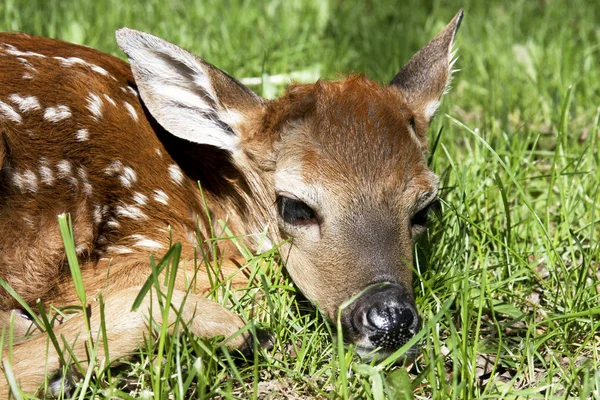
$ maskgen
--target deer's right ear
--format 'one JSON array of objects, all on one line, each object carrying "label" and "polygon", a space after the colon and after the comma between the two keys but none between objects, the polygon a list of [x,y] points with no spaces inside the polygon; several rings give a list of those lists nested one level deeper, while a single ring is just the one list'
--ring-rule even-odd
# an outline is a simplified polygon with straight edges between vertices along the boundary
[{"label": "deer's right ear", "polygon": [[118,44],[128,57],[141,98],[152,115],[167,131],[176,136],[197,143],[211,145],[232,152],[238,149],[240,140],[238,128],[251,113],[264,106],[264,100],[229,75],[186,51],[164,40],[143,32],[123,28],[115,32]]},{"label": "deer's right ear", "polygon": [[393,79],[391,85],[400,89],[414,112],[419,113],[426,121],[430,121],[439,106],[440,100],[451,78],[452,66],[454,62],[452,48],[456,33],[460,26],[464,12],[460,10],[448,25],[432,40],[424,47],[416,53]]}]

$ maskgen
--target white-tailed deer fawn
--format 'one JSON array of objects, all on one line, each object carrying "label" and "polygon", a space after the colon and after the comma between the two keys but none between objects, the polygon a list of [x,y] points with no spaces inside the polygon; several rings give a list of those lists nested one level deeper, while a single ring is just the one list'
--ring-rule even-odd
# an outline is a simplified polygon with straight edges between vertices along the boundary
[{"label": "white-tailed deer fawn", "polygon": [[[383,87],[359,75],[341,81],[291,85],[279,99],[266,101],[214,66],[175,46],[148,34],[127,29],[117,31],[117,40],[131,64],[89,48],[22,34],[0,34],[0,276],[27,302],[60,306],[78,303],[66,262],[56,214],[70,213],[85,287],[92,296],[101,291],[106,305],[107,337],[111,356],[122,357],[134,351],[145,332],[150,299],[136,312],[130,311],[134,298],[150,273],[149,255],[163,256],[171,240],[181,243],[187,259],[179,270],[173,302],[179,308],[193,276],[196,280],[182,309],[183,318],[193,333],[205,337],[234,334],[243,324],[241,318],[204,297],[211,285],[205,271],[193,271],[194,248],[211,234],[210,221],[226,220],[234,234],[247,234],[247,245],[256,251],[261,239],[269,246],[290,238],[280,249],[288,272],[299,289],[333,321],[341,304],[365,291],[341,313],[345,338],[364,354],[377,350],[384,355],[399,348],[414,335],[419,325],[412,289],[413,240],[423,229],[426,211],[436,198],[438,180],[426,165],[426,131],[451,76],[453,41],[463,15],[460,11],[444,30],[412,58],[390,82]],[[46,336],[42,334],[16,342],[9,362],[7,350],[3,352],[4,365],[10,364],[24,392],[35,392],[47,372],[60,367],[57,355],[51,347],[46,361],[39,356],[46,353]],[[84,315],[77,315],[55,329],[73,346],[76,357],[85,360]],[[239,272],[236,249],[219,242],[225,276],[234,274],[233,284],[247,284],[247,276]],[[3,289],[0,298],[3,321],[19,304]],[[92,330],[98,332],[100,320],[96,304],[88,311]],[[247,333],[234,339],[231,344],[241,348],[249,343]],[[2,378],[0,397],[8,397],[8,386]],[[197,181],[201,182],[205,199],[201,196]]]}]

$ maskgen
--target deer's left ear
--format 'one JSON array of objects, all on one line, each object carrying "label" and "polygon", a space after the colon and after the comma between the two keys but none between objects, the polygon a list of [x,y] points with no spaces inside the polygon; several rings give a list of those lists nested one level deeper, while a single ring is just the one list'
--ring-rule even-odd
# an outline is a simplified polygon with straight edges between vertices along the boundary
[{"label": "deer's left ear", "polygon": [[452,48],[455,36],[463,17],[463,13],[461,9],[450,23],[432,40],[424,47],[416,53],[393,79],[390,84],[399,88],[402,92],[412,110],[427,121],[431,120],[439,106],[440,100],[451,78],[453,59]]},{"label": "deer's left ear", "polygon": [[186,51],[153,35],[122,27],[116,34],[118,43],[130,60],[132,71],[142,99],[153,117],[169,132],[177,137],[197,143],[215,146],[232,153],[239,149],[241,126],[250,115],[263,107],[263,100],[242,84],[219,69]]}]

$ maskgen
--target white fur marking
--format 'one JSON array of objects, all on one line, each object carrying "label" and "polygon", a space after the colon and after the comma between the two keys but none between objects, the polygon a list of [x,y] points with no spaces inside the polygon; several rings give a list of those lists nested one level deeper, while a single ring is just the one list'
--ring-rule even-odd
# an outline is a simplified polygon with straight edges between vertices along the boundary
[{"label": "white fur marking", "polygon": [[22,173],[14,173],[13,178],[13,183],[23,192],[37,192],[38,188],[38,178],[36,174],[31,170],[27,170]]},{"label": "white fur marking", "polygon": [[76,139],[80,142],[87,141],[89,138],[89,131],[86,129],[79,129],[75,134]]},{"label": "white fur marking", "polygon": [[83,191],[89,198],[90,196],[91,198],[93,189],[91,184],[90,183],[88,178],[86,169],[82,166],[78,168],[78,175],[81,180],[83,184]]},{"label": "white fur marking", "polygon": [[139,192],[135,192],[135,193],[133,196],[133,198],[134,202],[140,205],[146,205],[148,201],[148,197],[145,195]]},{"label": "white fur marking", "polygon": [[103,103],[100,97],[94,93],[90,93],[86,99],[87,103],[87,108],[92,114],[92,119],[99,120],[102,116]]},{"label": "white fur marking", "polygon": [[40,157],[40,162],[39,173],[40,171],[41,182],[49,186],[53,185],[55,180],[53,171],[52,170],[49,166],[48,160],[46,158],[42,157],[41,159]]},{"label": "white fur marking", "polygon": [[66,67],[70,67],[78,64],[89,68],[93,71],[100,74],[104,76],[110,76],[110,74],[103,68],[92,63],[90,63],[80,58],[76,57],[71,57],[67,58],[61,57],[52,57],[57,60],[58,60],[61,65]]},{"label": "white fur marking", "polygon": [[109,96],[107,94],[103,94],[103,95],[107,102],[109,102],[112,106],[116,106],[116,102]]},{"label": "white fur marking", "polygon": [[21,115],[16,112],[13,107],[1,101],[0,102],[0,117],[4,117],[16,123],[21,123],[22,121]]},{"label": "white fur marking", "polygon": [[36,57],[45,58],[46,56],[42,54],[33,52],[31,51],[25,51],[27,52],[20,51],[15,47],[11,45],[7,44],[3,44],[3,48],[4,47],[7,54],[19,57]]},{"label": "white fur marking", "polygon": [[137,181],[137,176],[133,168],[124,166],[120,160],[112,161],[110,165],[104,169],[105,174],[112,176],[119,173],[118,177],[122,185],[129,188]]},{"label": "white fur marking", "polygon": [[88,64],[83,59],[76,57],[68,57],[70,58],[60,57],[57,56],[52,58],[58,60],[61,65],[66,67],[70,67],[77,64],[84,65]]},{"label": "white fur marking", "polygon": [[70,161],[66,160],[62,160],[57,163],[58,174],[58,178],[64,179],[68,181],[74,188],[78,188],[79,184],[77,178],[73,176],[72,167]]},{"label": "white fur marking", "polygon": [[59,105],[55,107],[50,107],[46,108],[43,116],[47,121],[52,122],[58,122],[72,116],[72,114],[69,107],[65,105]]},{"label": "white fur marking", "polygon": [[108,227],[117,229],[120,228],[120,224],[116,219],[112,218],[110,218],[107,222],[106,224]]},{"label": "white fur marking", "polygon": [[113,245],[115,246],[110,246],[107,248],[107,252],[112,252],[118,254],[130,254],[134,252],[133,250],[125,246]]},{"label": "white fur marking", "polygon": [[94,64],[88,63],[88,65],[93,71],[105,76],[109,76],[109,73],[103,68]]},{"label": "white fur marking", "polygon": [[164,245],[154,240],[149,239],[143,235],[142,235],[137,234],[129,236],[133,239],[137,241],[131,246],[149,249],[164,249],[165,247]]},{"label": "white fur marking", "polygon": [[131,205],[126,205],[122,206],[117,206],[115,209],[116,214],[121,217],[129,218],[135,220],[143,220],[147,219],[147,215],[143,212],[141,210],[139,207]]},{"label": "white fur marking", "polygon": [[98,225],[102,222],[103,212],[102,214],[102,209],[100,205],[96,204],[94,207],[93,214],[93,219],[95,224]]},{"label": "white fur marking", "polygon": [[182,171],[179,166],[175,164],[171,164],[170,166],[169,164],[168,170],[171,180],[175,183],[179,185],[182,185],[184,180],[184,176]]},{"label": "white fur marking", "polygon": [[57,168],[59,172],[59,177],[62,178],[67,178],[72,177],[72,167],[70,161],[66,160],[62,160],[57,163]]},{"label": "white fur marking", "polygon": [[40,104],[38,100],[35,96],[21,96],[17,94],[13,94],[8,97],[19,109],[22,113],[41,109],[40,108]]},{"label": "white fur marking", "polygon": [[126,187],[131,187],[133,183],[137,182],[137,177],[135,171],[130,167],[123,167],[122,172],[123,173],[119,176],[119,180],[120,180],[122,185]]},{"label": "white fur marking", "polygon": [[161,190],[154,190],[154,193],[152,197],[154,200],[165,205],[168,205],[169,196],[163,191]]},{"label": "white fur marking", "polygon": [[124,104],[124,105],[129,113],[136,122],[137,122],[139,118],[137,113],[134,107],[129,103],[125,101]]},{"label": "white fur marking", "polygon": [[119,160],[118,160],[111,162],[108,167],[107,166],[104,170],[106,175],[112,176],[116,174],[116,173],[120,173],[124,168],[123,163]]},{"label": "white fur marking", "polygon": [[25,223],[30,227],[34,227],[35,225],[34,221],[28,216],[23,216],[22,218]]},{"label": "white fur marking", "polygon": [[33,73],[37,73],[38,72],[29,61],[24,58],[18,57],[17,60],[22,63],[26,70],[26,71],[23,76],[23,79],[32,79],[33,77]]}]

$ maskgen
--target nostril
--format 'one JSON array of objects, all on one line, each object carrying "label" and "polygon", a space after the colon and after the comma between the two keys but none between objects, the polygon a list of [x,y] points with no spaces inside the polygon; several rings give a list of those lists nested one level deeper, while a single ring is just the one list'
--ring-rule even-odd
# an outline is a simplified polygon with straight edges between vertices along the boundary
[{"label": "nostril", "polygon": [[381,305],[381,304],[371,307],[366,314],[366,322],[372,329],[383,331],[411,330],[416,320],[416,315],[414,310],[410,307],[405,307],[399,304],[395,303],[393,304]]},{"label": "nostril", "polygon": [[393,314],[395,312],[391,309],[386,307],[381,308],[379,307],[371,307],[368,311],[366,316],[368,324],[372,327],[378,330],[384,330],[388,329],[394,318]]},{"label": "nostril", "polygon": [[410,308],[405,308],[400,311],[398,318],[398,321],[399,325],[408,329],[412,327],[413,323],[415,320],[415,312]]}]

